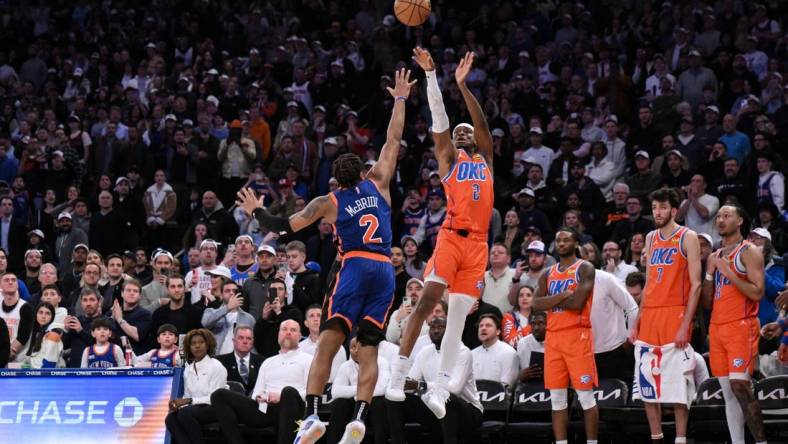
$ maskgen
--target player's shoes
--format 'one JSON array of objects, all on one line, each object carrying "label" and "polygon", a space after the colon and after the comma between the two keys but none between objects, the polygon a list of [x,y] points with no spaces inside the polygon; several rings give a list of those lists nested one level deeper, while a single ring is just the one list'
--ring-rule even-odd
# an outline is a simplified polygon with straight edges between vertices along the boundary
[{"label": "player's shoes", "polygon": [[420,397],[422,400],[429,409],[438,419],[442,419],[446,413],[446,409],[445,405],[449,397],[449,394],[447,390],[437,385],[435,385]]},{"label": "player's shoes", "polygon": [[326,426],[317,415],[311,415],[300,422],[298,431],[293,444],[315,444],[324,434],[326,430]]},{"label": "player's shoes", "polygon": [[339,443],[340,444],[359,444],[363,441],[365,433],[365,424],[361,421],[357,420],[353,420],[346,425],[345,431]]}]

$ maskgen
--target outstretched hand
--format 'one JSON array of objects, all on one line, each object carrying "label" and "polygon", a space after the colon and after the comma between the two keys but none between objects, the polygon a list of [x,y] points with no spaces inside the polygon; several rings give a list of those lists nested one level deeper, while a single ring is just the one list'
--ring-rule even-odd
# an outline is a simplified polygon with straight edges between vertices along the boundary
[{"label": "outstretched hand", "polygon": [[425,71],[431,71],[435,70],[435,65],[430,53],[426,50],[420,47],[415,47],[413,50],[413,60]]},{"label": "outstretched hand", "polygon": [[407,98],[411,91],[412,86],[416,84],[417,80],[410,81],[411,71],[404,68],[398,69],[395,74],[395,88],[388,87],[386,88],[393,98],[401,97]]},{"label": "outstretched hand", "polygon": [[242,188],[237,194],[236,205],[244,210],[247,215],[251,216],[257,208],[263,208],[263,197],[257,198],[253,190],[249,188]]},{"label": "outstretched hand", "polygon": [[469,51],[460,61],[455,71],[455,79],[458,84],[464,84],[472,68],[475,57],[475,52]]}]

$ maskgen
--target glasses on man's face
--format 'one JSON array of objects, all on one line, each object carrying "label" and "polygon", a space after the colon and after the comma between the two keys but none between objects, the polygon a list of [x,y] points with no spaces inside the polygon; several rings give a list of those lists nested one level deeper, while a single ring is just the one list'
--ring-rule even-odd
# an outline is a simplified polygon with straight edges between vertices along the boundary
[{"label": "glasses on man's face", "polygon": [[83,273],[90,275],[98,275],[101,273],[98,271],[86,271]]}]

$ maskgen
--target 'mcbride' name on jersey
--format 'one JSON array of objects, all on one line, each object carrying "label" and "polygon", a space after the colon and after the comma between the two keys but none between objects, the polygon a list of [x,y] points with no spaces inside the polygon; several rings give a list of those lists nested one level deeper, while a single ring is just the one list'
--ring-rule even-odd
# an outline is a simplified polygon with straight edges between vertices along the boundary
[{"label": "'mcbride' name on jersey", "polygon": [[367,208],[374,207],[378,207],[378,197],[374,196],[367,196],[356,200],[352,206],[349,205],[345,207],[345,211],[351,216],[353,216],[357,213]]}]

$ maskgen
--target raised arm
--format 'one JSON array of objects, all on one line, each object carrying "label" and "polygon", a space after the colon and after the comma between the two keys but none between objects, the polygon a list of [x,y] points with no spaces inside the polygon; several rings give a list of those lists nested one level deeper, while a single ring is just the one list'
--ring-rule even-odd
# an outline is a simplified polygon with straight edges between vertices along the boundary
[{"label": "raised arm", "polygon": [[591,263],[584,261],[578,269],[579,281],[576,288],[563,303],[560,304],[561,307],[570,310],[582,310],[582,309],[589,297],[591,297],[595,280],[595,270]]},{"label": "raised arm", "polygon": [[484,157],[489,168],[492,168],[493,156],[493,143],[492,138],[485,115],[482,108],[477,99],[469,89],[466,83],[466,79],[472,68],[475,58],[474,52],[469,51],[460,62],[455,72],[455,79],[471,116],[474,128],[474,136],[478,152]]},{"label": "raised arm", "polygon": [[244,209],[246,214],[254,216],[262,226],[278,234],[295,232],[309,226],[322,217],[326,217],[332,223],[336,217],[336,207],[328,195],[324,195],[316,198],[309,202],[304,209],[290,216],[289,219],[272,215],[263,207],[263,197],[257,198],[252,190],[248,188],[244,188],[237,193],[237,198],[236,205]]},{"label": "raised arm", "polygon": [[456,158],[457,152],[451,139],[450,126],[449,120],[445,110],[441,92],[437,80],[437,76],[433,60],[429,52],[417,46],[413,51],[413,60],[425,71],[427,83],[427,94],[432,120],[432,128],[433,138],[435,145],[435,155],[439,163],[439,173],[443,178],[447,175]]},{"label": "raised arm", "polygon": [[387,88],[394,100],[394,105],[387,133],[387,139],[382,149],[378,160],[366,176],[375,182],[379,190],[390,200],[388,189],[396,167],[398,154],[402,137],[405,118],[405,103],[416,80],[410,82],[410,71],[403,68],[395,73],[395,88]]}]

